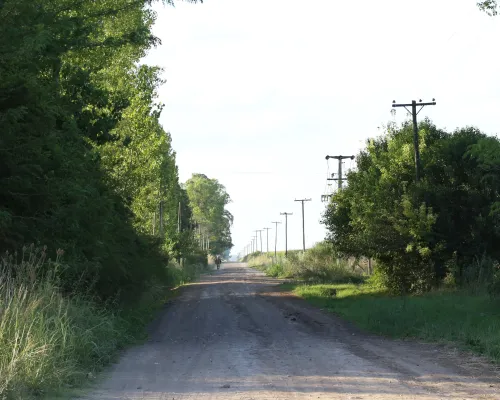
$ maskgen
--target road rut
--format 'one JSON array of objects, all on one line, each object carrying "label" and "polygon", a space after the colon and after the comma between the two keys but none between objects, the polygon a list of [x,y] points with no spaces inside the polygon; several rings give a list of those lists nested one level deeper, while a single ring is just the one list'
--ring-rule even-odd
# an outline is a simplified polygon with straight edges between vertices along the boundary
[{"label": "road rut", "polygon": [[275,289],[277,282],[241,264],[223,264],[220,270],[183,289],[181,295],[168,305],[152,327],[149,342],[126,351],[97,389],[87,396],[85,400],[159,400],[216,399],[239,400],[290,399],[500,399],[499,375],[495,368],[469,356],[451,352],[443,347],[389,340],[365,334],[334,316],[325,313],[290,295],[284,295]]}]

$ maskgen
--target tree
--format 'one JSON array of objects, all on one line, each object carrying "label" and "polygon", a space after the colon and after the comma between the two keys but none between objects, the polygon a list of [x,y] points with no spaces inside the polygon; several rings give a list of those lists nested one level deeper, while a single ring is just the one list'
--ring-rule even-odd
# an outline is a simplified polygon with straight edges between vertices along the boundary
[{"label": "tree", "polygon": [[231,200],[224,186],[219,183],[216,179],[211,179],[202,174],[193,174],[192,178],[187,181],[185,185],[189,199],[193,214],[193,219],[199,227],[199,231],[209,237],[210,241],[210,253],[214,255],[223,253],[227,250],[232,248],[231,234],[230,229],[233,222],[233,216],[225,207]]},{"label": "tree", "polygon": [[498,260],[500,253],[495,244],[499,238],[497,227],[500,161],[497,154],[500,149],[499,139],[487,137],[475,128],[468,127],[449,133],[438,129],[428,119],[419,125],[421,156],[423,176],[419,183],[414,182],[414,169],[411,125],[405,124],[400,128],[390,127],[385,136],[369,141],[367,148],[360,153],[357,159],[357,170],[348,175],[348,186],[334,196],[324,216],[324,221],[330,232],[329,239],[341,253],[347,256],[367,256],[377,258],[389,288],[397,292],[415,292],[427,290],[441,281],[448,272],[454,273],[458,281],[465,279],[464,268],[469,268],[469,275],[479,273],[470,269],[476,256],[486,254]]}]

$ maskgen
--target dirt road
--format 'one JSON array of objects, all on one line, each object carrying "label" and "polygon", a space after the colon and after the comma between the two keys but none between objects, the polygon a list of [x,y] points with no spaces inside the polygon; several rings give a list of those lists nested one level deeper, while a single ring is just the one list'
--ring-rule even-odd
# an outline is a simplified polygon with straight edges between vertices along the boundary
[{"label": "dirt road", "polygon": [[114,366],[98,390],[88,396],[86,400],[137,400],[225,399],[236,400],[291,399],[500,399],[498,374],[491,368],[476,360],[449,352],[434,346],[396,342],[362,334],[340,320],[308,305],[299,299],[276,292],[276,282],[241,264],[223,264],[221,269],[184,289],[181,296],[168,305],[152,329],[150,342],[126,352],[118,364]]}]

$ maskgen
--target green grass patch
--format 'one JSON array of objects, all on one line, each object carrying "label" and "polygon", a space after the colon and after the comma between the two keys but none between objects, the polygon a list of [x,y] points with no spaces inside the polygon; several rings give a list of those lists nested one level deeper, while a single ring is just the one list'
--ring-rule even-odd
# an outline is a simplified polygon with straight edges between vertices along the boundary
[{"label": "green grass patch", "polygon": [[[391,296],[378,287],[367,284],[356,285],[352,284],[331,284],[327,285],[283,285],[312,304],[332,312],[354,323],[364,330],[394,338],[413,338],[427,341],[452,343],[489,357],[496,362],[500,362],[500,312],[499,301],[485,295],[473,295],[469,293],[456,291],[438,291],[419,296]],[[332,298],[332,289],[336,289],[336,296]]]}]

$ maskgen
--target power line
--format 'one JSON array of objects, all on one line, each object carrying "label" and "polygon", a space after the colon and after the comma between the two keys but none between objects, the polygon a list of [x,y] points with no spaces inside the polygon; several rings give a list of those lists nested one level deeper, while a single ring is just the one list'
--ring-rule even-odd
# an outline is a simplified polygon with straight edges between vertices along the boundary
[{"label": "power line", "polygon": [[[419,139],[418,132],[417,117],[418,113],[422,110],[424,106],[432,105],[436,105],[435,99],[433,99],[432,102],[424,103],[420,99],[418,105],[422,107],[417,111],[417,102],[414,100],[412,100],[411,104],[396,104],[395,99],[393,102],[392,107],[403,107],[412,115],[413,125],[413,132],[414,150],[416,182],[419,182],[421,173],[420,157],[419,148]],[[411,107],[411,111],[407,108],[407,107]]]},{"label": "power line", "polygon": [[304,202],[306,201],[310,201],[313,199],[296,199],[293,201],[299,202],[299,200],[302,204],[302,216],[303,234],[303,250],[305,253],[305,232],[304,207]]}]

